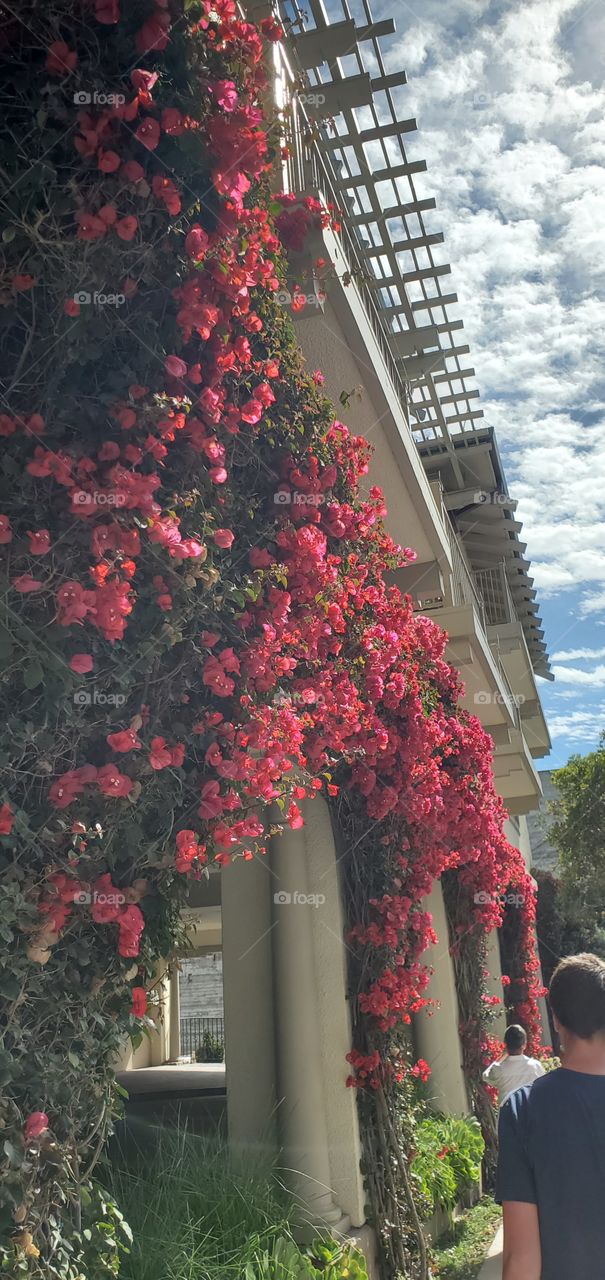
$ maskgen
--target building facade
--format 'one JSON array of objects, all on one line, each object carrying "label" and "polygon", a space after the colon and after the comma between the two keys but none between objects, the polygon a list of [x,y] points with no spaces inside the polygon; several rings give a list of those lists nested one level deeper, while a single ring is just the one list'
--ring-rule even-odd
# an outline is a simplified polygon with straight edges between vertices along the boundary
[{"label": "building facade", "polygon": [[[416,195],[415,176],[427,166],[408,157],[403,142],[417,127],[405,114],[405,72],[386,73],[382,43],[395,29],[390,20],[354,22],[345,9],[328,20],[320,0],[310,0],[307,17],[283,10],[289,33],[285,46],[275,45],[268,108],[280,113],[287,146],[274,188],[330,202],[342,211],[340,231],[316,230],[290,262],[291,278],[284,292],[309,369],[322,368],[327,393],[348,428],[372,441],[374,452],[367,484],[381,486],[388,506],[387,528],[397,543],[415,548],[417,561],[394,574],[394,580],[448,635],[447,657],[462,675],[465,707],[476,715],[493,739],[495,783],[508,811],[507,836],[531,866],[527,815],[539,808],[542,792],[536,763],[551,748],[536,679],[551,677],[516,501],[510,497],[494,431],[484,420],[453,291],[445,291],[450,268],[432,255],[444,237],[424,225],[436,202]],[[351,1037],[338,858],[328,808],[318,799],[305,807],[305,827],[276,837],[265,862],[235,863],[199,882],[192,892],[188,917],[194,953],[222,950],[228,1125],[233,1141],[245,1146],[278,1140],[312,1220],[361,1231],[366,1219],[355,1090],[344,1088]],[[430,1063],[434,1105],[458,1115],[469,1110],[459,1042],[456,994],[441,887],[437,882],[427,902],[440,940],[426,957],[434,972],[429,993],[438,1004],[431,1016],[419,1014],[413,1031],[417,1052]],[[136,1068],[179,1059],[182,985],[175,962],[164,985],[157,1034],[123,1065]],[[489,956],[491,993],[501,995],[499,946],[494,936]],[[252,2],[247,9],[255,21],[270,11]],[[291,299],[302,291],[306,306],[292,310]]]}]

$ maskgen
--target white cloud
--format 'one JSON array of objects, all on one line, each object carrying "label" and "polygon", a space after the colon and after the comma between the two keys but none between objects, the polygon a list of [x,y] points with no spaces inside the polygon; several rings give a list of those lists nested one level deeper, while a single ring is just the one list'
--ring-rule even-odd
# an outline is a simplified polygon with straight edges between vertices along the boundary
[{"label": "white cloud", "polygon": [[410,82],[402,92],[406,115],[416,115],[420,132],[409,136],[409,158],[425,158],[429,169],[415,182],[418,197],[435,195],[438,207],[424,221],[429,231],[445,230],[445,243],[436,260],[451,262],[452,275],[443,286],[458,293],[461,305],[451,314],[465,319],[460,341],[469,343],[486,422],[496,430],[512,496],[516,498],[538,600],[548,600],[548,617],[560,606],[555,673],[560,685],[544,689],[553,741],[593,748],[605,723],[605,705],[595,706],[605,682],[604,651],[582,629],[605,625],[605,51],[605,6],[586,0],[509,0],[504,5],[482,0],[407,0],[403,7],[381,0],[380,17],[396,13],[398,36],[388,54],[388,71],[407,68]]},{"label": "white cloud", "polygon": [[576,685],[583,685],[596,688],[605,685],[605,665],[599,666],[592,671],[585,671],[579,668],[559,666],[553,664],[552,669],[555,679],[563,683],[570,683]]},{"label": "white cloud", "polygon": [[553,662],[561,662],[583,660],[594,660],[605,656],[605,648],[593,649],[585,648],[583,649],[579,648],[553,653],[552,658]]}]

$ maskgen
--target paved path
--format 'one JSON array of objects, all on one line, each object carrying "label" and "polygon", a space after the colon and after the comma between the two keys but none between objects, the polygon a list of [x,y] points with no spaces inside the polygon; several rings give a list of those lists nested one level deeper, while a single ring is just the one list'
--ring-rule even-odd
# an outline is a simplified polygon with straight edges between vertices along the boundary
[{"label": "paved path", "polygon": [[493,1241],[486,1260],[479,1274],[478,1280],[501,1280],[502,1270],[502,1257],[503,1237],[502,1226],[500,1226]]}]

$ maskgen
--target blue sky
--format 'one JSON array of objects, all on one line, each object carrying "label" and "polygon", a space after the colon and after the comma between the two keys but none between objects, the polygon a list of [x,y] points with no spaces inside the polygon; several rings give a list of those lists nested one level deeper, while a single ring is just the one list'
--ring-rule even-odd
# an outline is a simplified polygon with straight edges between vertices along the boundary
[{"label": "blue sky", "polygon": [[572,752],[593,750],[605,725],[605,153],[605,5],[602,0],[498,0],[382,0],[374,15],[395,17],[398,33],[388,44],[388,71],[405,67],[409,81],[398,99],[407,116],[416,116],[420,131],[405,140],[411,158],[426,158],[429,169],[417,179],[418,196],[436,195],[438,209],[426,215],[428,230],[444,230],[446,244],[435,253],[453,266],[446,287],[456,289],[472,354],[486,422],[495,426],[512,496],[517,498],[556,680],[539,684],[554,744],[551,758],[540,766],[564,764]]}]

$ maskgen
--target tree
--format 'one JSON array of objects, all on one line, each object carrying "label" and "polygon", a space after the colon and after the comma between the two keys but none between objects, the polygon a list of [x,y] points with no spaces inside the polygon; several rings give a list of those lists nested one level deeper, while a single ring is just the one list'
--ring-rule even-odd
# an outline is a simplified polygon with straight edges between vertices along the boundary
[{"label": "tree", "polygon": [[573,755],[567,765],[553,773],[552,780],[558,792],[558,798],[549,805],[554,821],[548,836],[560,853],[562,902],[563,911],[570,924],[599,927],[605,922],[605,732],[597,750],[584,756]]}]

